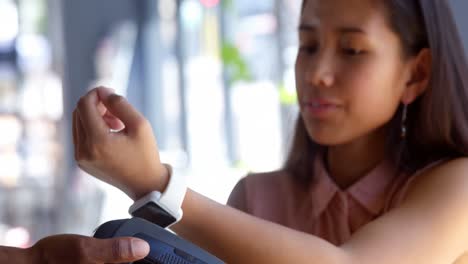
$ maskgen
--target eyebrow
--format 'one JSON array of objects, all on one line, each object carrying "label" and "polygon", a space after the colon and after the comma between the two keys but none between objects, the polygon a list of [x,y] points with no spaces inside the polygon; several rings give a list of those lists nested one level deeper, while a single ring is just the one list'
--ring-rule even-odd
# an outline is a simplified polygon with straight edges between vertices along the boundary
[{"label": "eyebrow", "polygon": [[[365,34],[367,33],[362,29],[357,27],[341,27],[336,30],[336,31],[343,34],[346,33]],[[317,29],[315,26],[308,24],[300,24],[298,29],[300,30],[298,31],[310,31],[314,32],[318,30]]]}]

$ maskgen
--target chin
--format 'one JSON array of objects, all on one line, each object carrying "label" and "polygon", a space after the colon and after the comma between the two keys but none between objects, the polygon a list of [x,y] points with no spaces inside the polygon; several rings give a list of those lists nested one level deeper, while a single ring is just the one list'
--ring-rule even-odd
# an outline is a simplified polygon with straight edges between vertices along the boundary
[{"label": "chin", "polygon": [[351,139],[350,139],[344,136],[345,135],[340,135],[334,131],[325,131],[323,130],[319,131],[315,129],[307,129],[308,134],[314,143],[324,146],[336,146],[345,144],[351,141],[353,140]]},{"label": "chin", "polygon": [[311,139],[316,143],[323,146],[336,146],[341,145],[345,143],[346,142],[332,137],[315,137],[311,136]]}]

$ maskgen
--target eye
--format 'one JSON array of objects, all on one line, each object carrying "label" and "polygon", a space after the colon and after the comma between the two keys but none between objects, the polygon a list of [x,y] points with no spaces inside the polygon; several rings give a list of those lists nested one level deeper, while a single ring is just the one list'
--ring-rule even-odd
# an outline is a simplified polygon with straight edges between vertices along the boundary
[{"label": "eye", "polygon": [[309,45],[299,46],[299,51],[307,54],[314,54],[317,50],[317,46],[314,45],[308,46]]},{"label": "eye", "polygon": [[356,56],[365,54],[365,51],[364,50],[349,48],[344,48],[343,51],[344,54],[350,56]]}]

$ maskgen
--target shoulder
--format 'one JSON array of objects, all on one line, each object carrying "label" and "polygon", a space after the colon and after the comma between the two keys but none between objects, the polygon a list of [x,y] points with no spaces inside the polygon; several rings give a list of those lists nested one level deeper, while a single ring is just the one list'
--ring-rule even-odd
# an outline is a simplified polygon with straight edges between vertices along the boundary
[{"label": "shoulder", "polygon": [[[347,248],[352,251],[351,255],[357,259],[363,260],[355,263],[375,263],[374,256],[388,261],[384,263],[395,263],[407,258],[406,263],[451,263],[468,250],[468,211],[466,207],[468,199],[468,158],[458,158],[452,160],[440,162],[421,173],[410,187],[404,200],[398,207],[369,223],[359,230],[347,244]],[[405,239],[401,240],[401,234],[405,234]],[[434,252],[428,256],[427,252]]]},{"label": "shoulder", "polygon": [[440,215],[446,215],[447,225],[455,225],[454,217],[455,218],[464,220],[460,223],[468,229],[468,225],[461,223],[468,223],[468,210],[466,210],[466,204],[468,201],[468,158],[464,157],[445,161],[425,171],[415,179],[414,183],[409,188],[404,203],[408,205],[429,205],[433,208],[438,208]]},{"label": "shoulder", "polygon": [[460,191],[466,191],[468,195],[468,157],[463,157],[442,162],[425,170],[415,179],[414,183],[410,189],[410,191],[415,191],[419,189],[438,190],[440,192],[450,192],[459,190]]},{"label": "shoulder", "polygon": [[283,170],[277,170],[275,171],[266,172],[258,173],[250,173],[245,177],[243,179],[246,183],[252,186],[256,186],[257,185],[261,186],[270,185],[276,185],[284,182],[289,180],[289,174]]},{"label": "shoulder", "polygon": [[461,157],[444,162],[438,166],[433,170],[434,175],[440,175],[444,174],[445,176],[446,174],[453,175],[448,177],[449,178],[453,178],[450,180],[454,180],[456,181],[466,179],[466,178],[468,171],[468,157]]},{"label": "shoulder", "polygon": [[228,205],[243,211],[249,211],[249,202],[254,201],[264,201],[270,196],[276,193],[283,192],[279,189],[285,188],[290,180],[288,173],[282,170],[275,171],[258,173],[250,173],[238,181],[231,193],[228,200]]}]

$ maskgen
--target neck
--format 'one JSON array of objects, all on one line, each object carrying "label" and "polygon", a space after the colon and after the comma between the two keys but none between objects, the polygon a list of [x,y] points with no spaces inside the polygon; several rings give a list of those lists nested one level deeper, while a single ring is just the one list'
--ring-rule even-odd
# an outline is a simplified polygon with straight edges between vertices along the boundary
[{"label": "neck", "polygon": [[365,175],[378,165],[385,158],[386,136],[385,129],[381,129],[363,137],[346,144],[328,147],[326,163],[331,176],[341,189],[346,189]]}]

